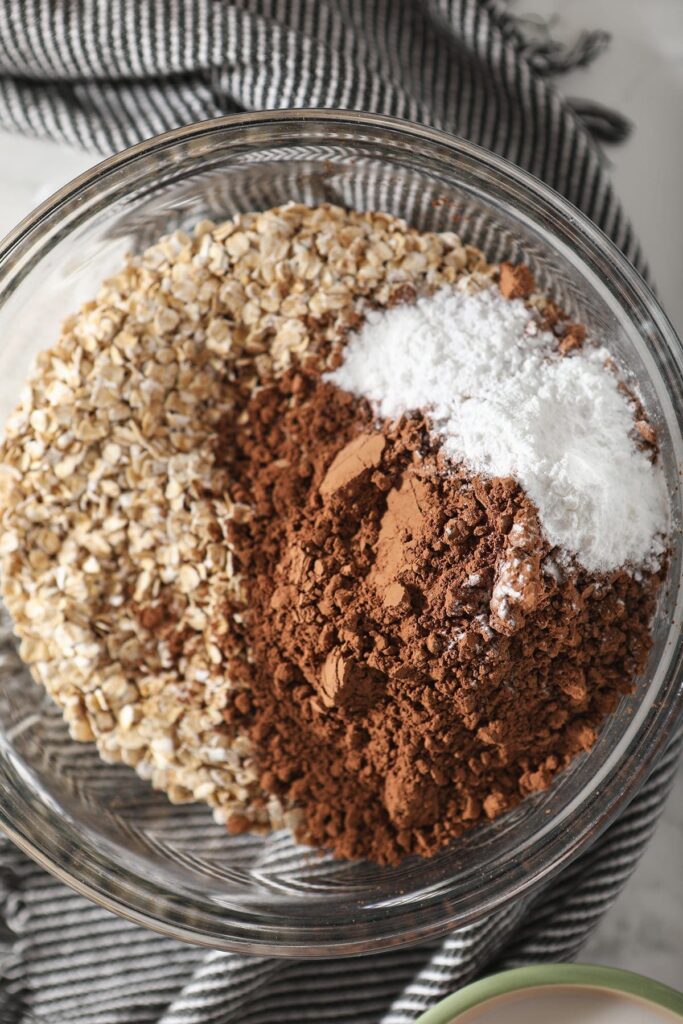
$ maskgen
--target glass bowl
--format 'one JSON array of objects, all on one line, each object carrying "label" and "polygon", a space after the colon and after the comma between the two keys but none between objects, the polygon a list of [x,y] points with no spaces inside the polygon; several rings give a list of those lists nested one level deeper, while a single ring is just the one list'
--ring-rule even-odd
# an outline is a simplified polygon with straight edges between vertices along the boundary
[{"label": "glass bowl", "polygon": [[433,937],[469,922],[540,885],[595,838],[631,797],[674,730],[681,707],[681,496],[683,367],[681,345],[648,289],[610,242],[560,196],[514,166],[462,140],[396,120],[341,112],[297,111],[232,117],[187,127],[149,141],[100,164],[49,199],[5,240],[0,256],[0,417],[14,405],[32,356],[55,340],[61,318],[95,293],[99,281],[117,268],[126,250],[143,248],[168,230],[293,200],[390,211],[422,229],[455,230],[494,259],[524,260],[569,314],[581,320],[610,347],[641,393],[657,427],[674,515],[669,576],[654,624],[654,646],[646,674],[605,725],[593,750],[579,758],[552,786],[497,821],[474,830],[430,860],[410,859],[397,868],[337,862],[295,845],[286,833],[265,838],[229,837],[202,805],[173,806],[125,767],[102,764],[91,745],[72,742],[55,707],[20,664],[5,615],[2,639],[0,702],[0,824],[23,850],[80,892],[122,915],[172,936],[225,950],[292,956],[328,956],[370,952]]}]

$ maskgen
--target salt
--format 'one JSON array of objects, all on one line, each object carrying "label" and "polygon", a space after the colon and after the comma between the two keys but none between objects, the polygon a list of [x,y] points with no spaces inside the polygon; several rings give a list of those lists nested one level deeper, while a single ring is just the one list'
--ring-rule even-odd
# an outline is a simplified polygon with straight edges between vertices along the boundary
[{"label": "salt", "polygon": [[472,293],[446,288],[413,304],[369,312],[361,330],[349,338],[340,367],[326,376],[341,388],[368,399],[381,417],[395,418],[408,411],[427,410],[434,432],[441,437],[446,454],[481,475],[515,477],[535,504],[548,541],[575,556],[588,570],[603,572],[626,565],[652,566],[667,546],[668,500],[663,471],[633,442],[634,406],[608,364],[608,350],[589,343],[563,358],[551,333],[535,329],[536,317],[520,300],[506,300],[495,287]]}]

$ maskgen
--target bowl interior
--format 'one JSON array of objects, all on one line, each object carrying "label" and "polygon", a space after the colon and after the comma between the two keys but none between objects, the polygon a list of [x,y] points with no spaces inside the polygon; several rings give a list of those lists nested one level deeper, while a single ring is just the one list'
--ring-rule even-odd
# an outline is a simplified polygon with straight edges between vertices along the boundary
[{"label": "bowl interior", "polygon": [[[4,805],[0,816],[13,835],[67,879],[113,906],[181,937],[227,948],[279,953],[326,954],[375,949],[433,934],[479,915],[547,874],[602,826],[631,781],[662,740],[662,723],[674,702],[679,651],[681,551],[679,531],[674,531],[668,584],[662,594],[649,670],[606,724],[594,749],[574,763],[550,789],[496,822],[475,830],[429,861],[411,860],[394,869],[336,862],[293,844],[288,835],[229,838],[203,805],[173,806],[125,767],[102,764],[91,745],[72,742],[55,707],[21,665],[5,613],[0,636],[0,776]],[[606,343],[638,388],[657,425],[676,523],[680,522],[680,367],[649,308],[615,271],[607,255],[587,245],[583,228],[558,201],[545,199],[469,148],[374,125],[293,120],[199,128],[137,153],[93,175],[72,196],[63,195],[9,248],[0,285],[0,421],[14,405],[33,356],[55,340],[60,320],[97,291],[98,281],[117,269],[126,251],[142,249],[168,230],[293,200],[312,204],[328,202],[400,215],[420,229],[455,231],[494,258],[524,260],[561,305]]]}]

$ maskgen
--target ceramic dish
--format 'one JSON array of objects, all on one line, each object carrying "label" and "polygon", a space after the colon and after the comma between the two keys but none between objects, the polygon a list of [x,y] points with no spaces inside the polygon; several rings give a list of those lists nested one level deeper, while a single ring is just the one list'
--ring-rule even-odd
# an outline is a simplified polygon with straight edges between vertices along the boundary
[{"label": "ceramic dish", "polygon": [[671,1024],[683,1018],[683,994],[664,985],[635,973],[598,966],[567,964],[551,964],[506,971],[478,981],[445,999],[422,1015],[415,1024],[509,1024],[543,1024],[550,1019],[556,1024]]}]

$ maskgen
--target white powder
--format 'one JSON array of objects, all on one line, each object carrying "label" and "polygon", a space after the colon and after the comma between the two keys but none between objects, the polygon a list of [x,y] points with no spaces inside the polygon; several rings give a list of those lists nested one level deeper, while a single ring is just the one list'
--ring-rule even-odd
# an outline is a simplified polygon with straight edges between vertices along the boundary
[{"label": "white powder", "polygon": [[393,418],[412,410],[427,410],[448,455],[485,476],[513,476],[536,504],[548,541],[569,551],[589,570],[606,571],[623,565],[650,565],[664,549],[668,518],[668,501],[663,471],[633,442],[634,410],[632,402],[619,390],[617,374],[606,366],[608,351],[587,343],[572,355],[561,357],[554,336],[536,329],[536,320],[521,300],[507,300],[493,287],[473,294],[446,288],[413,304],[369,313],[361,330],[349,339],[342,366],[326,377],[350,393],[368,398],[380,416]]}]

